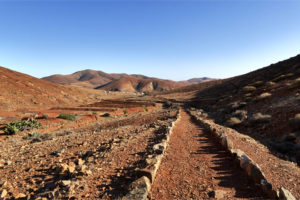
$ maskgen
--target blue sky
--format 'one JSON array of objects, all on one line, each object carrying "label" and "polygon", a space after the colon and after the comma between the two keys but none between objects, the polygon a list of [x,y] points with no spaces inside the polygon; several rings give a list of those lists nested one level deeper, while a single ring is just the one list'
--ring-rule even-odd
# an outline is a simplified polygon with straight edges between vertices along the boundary
[{"label": "blue sky", "polygon": [[270,64],[300,54],[300,1],[236,1],[173,1],[169,0],[163,1],[71,1],[50,1],[0,0],[0,65],[6,67],[38,77],[59,73],[67,74],[88,68],[113,73],[135,73],[167,79],[184,80],[189,78],[206,76],[217,78],[229,77],[245,73]]}]

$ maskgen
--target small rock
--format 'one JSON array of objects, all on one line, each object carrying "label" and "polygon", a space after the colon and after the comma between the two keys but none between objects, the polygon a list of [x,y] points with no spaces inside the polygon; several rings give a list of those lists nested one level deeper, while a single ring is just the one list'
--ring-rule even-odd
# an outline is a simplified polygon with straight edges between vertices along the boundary
[{"label": "small rock", "polygon": [[84,162],[83,160],[79,158],[77,161],[77,163],[80,167],[81,166],[85,163]]},{"label": "small rock", "polygon": [[61,185],[67,187],[65,186],[70,186],[71,185],[71,181],[69,180],[62,180],[61,183]]},{"label": "small rock", "polygon": [[61,149],[50,153],[50,155],[55,156],[59,156],[65,152],[65,149]]},{"label": "small rock", "polygon": [[7,195],[7,190],[3,189],[5,190],[2,190],[1,195],[0,197],[3,198]]},{"label": "small rock", "polygon": [[87,162],[91,162],[89,163],[94,162],[94,158],[92,157],[88,157],[87,160]]},{"label": "small rock", "polygon": [[70,162],[68,168],[70,173],[74,173],[75,171],[76,166],[74,162]]},{"label": "small rock", "polygon": [[12,163],[12,161],[8,160],[6,163],[6,165],[11,165]]},{"label": "small rock", "polygon": [[78,166],[77,170],[79,171],[77,172],[80,172],[84,174],[86,173],[87,166],[85,165],[80,165],[82,166]]},{"label": "small rock", "polygon": [[68,169],[68,165],[64,163],[60,164],[56,169],[56,172],[61,173],[63,173],[67,171]]},{"label": "small rock", "polygon": [[215,190],[211,192],[211,197],[218,199],[220,199],[224,198],[225,194],[226,196],[226,191],[220,190]]},{"label": "small rock", "polygon": [[15,198],[17,199],[21,198],[25,198],[27,196],[23,193],[20,193],[16,195]]}]

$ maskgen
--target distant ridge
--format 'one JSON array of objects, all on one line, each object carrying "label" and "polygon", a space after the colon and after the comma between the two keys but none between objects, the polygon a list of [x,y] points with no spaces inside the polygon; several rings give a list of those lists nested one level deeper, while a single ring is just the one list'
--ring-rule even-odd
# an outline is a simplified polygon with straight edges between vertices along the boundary
[{"label": "distant ridge", "polygon": [[177,81],[166,80],[135,74],[129,75],[125,73],[115,73],[117,74],[110,73],[106,73],[102,71],[87,69],[88,70],[79,71],[69,75],[64,75],[56,74],[51,76],[45,77],[42,79],[56,83],[67,85],[79,86],[87,88],[92,88],[113,91],[138,92],[166,91],[193,84],[197,84],[203,82],[209,81],[214,79],[209,78],[205,77],[201,78],[195,78],[184,81]]},{"label": "distant ridge", "polygon": [[144,78],[144,79],[148,78],[148,77],[141,75],[129,75],[124,73],[116,74],[111,73],[111,74],[103,72],[104,71],[99,71],[88,69],[87,70],[79,71],[69,75],[65,75],[57,74],[42,78],[42,79],[56,83],[67,85],[72,85],[84,87],[89,88],[94,88],[98,86],[106,84],[111,81],[125,77],[133,77]]},{"label": "distant ridge", "polygon": [[183,83],[168,80],[164,80],[153,78],[146,78],[146,79],[134,77],[124,77],[117,80],[112,81],[107,84],[97,87],[95,88],[97,89],[101,89],[111,91],[116,91],[137,92],[144,92],[161,91],[165,91],[174,89],[186,85]]}]

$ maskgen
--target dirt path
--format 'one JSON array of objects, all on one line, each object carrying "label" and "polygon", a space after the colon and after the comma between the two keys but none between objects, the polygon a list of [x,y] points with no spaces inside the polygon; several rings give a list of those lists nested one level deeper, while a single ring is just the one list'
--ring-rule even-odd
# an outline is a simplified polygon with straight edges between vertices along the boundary
[{"label": "dirt path", "polygon": [[181,118],[175,127],[173,134],[170,139],[169,145],[160,167],[158,171],[150,193],[150,199],[207,199],[213,196],[215,190],[217,195],[224,196],[220,199],[267,199],[261,191],[233,161],[229,154],[223,150],[216,140],[207,133],[198,125],[194,123],[189,115],[185,112],[181,110]]}]

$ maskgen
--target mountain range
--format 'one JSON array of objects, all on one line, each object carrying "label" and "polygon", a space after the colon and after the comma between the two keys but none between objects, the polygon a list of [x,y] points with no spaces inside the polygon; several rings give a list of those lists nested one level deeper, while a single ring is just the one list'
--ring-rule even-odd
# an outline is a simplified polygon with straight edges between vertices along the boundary
[{"label": "mountain range", "polygon": [[123,73],[106,73],[102,71],[87,69],[88,70],[79,71],[72,74],[66,75],[57,74],[46,77],[42,79],[56,83],[67,85],[80,86],[80,87],[100,89],[111,91],[137,92],[139,92],[165,91],[175,89],[180,87],[212,80],[214,80],[206,77],[202,78],[195,78],[184,81],[174,81],[155,78],[142,75],[134,74],[131,75]]}]

